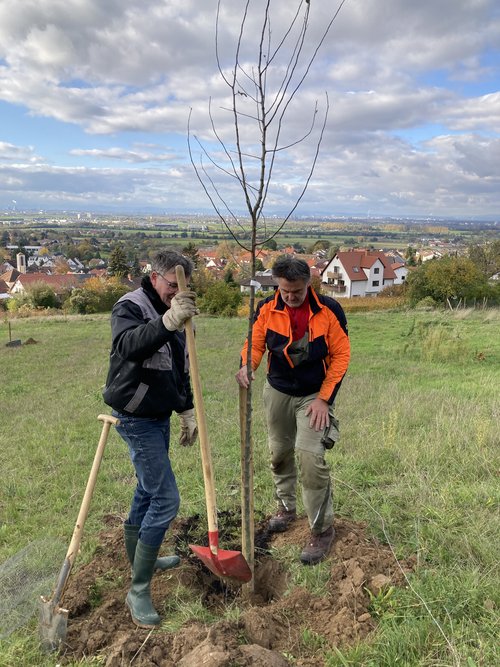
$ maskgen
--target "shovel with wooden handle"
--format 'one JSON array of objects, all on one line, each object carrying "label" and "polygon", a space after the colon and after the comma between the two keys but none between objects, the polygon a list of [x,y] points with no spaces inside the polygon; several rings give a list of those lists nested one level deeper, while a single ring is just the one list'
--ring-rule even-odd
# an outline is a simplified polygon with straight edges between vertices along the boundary
[{"label": "shovel with wooden handle", "polygon": [[74,530],[66,555],[58,577],[57,583],[51,598],[41,597],[39,617],[40,621],[39,630],[41,644],[44,651],[48,652],[57,650],[65,640],[67,631],[67,619],[69,611],[61,607],[60,605],[70,572],[79,549],[84,526],[87,516],[98,472],[111,425],[118,425],[120,420],[108,415],[102,414],[97,417],[103,424],[100,438]]},{"label": "shovel with wooden handle", "polygon": [[[209,546],[205,547],[190,544],[189,547],[211,572],[218,576],[227,577],[246,582],[252,578],[252,573],[246,561],[241,552],[219,549],[219,543],[214,477],[211,458],[200,378],[192,321],[190,319],[185,322],[185,328],[189,360],[191,381],[193,386],[194,400],[199,433],[208,523],[208,536]],[[176,277],[180,290],[187,290],[186,281],[183,267],[179,265],[176,268]]]}]

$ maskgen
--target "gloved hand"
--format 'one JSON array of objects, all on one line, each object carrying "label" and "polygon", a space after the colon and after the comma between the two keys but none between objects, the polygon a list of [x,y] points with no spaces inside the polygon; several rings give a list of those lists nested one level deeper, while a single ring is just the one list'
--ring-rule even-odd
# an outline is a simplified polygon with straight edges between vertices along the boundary
[{"label": "gloved hand", "polygon": [[183,446],[191,446],[196,440],[198,433],[198,429],[194,409],[190,409],[179,414],[181,429],[179,444]]},{"label": "gloved hand", "polygon": [[195,301],[196,294],[192,291],[187,290],[178,292],[172,299],[170,308],[166,311],[162,317],[164,325],[169,331],[184,331],[184,322],[200,312],[196,306]]}]

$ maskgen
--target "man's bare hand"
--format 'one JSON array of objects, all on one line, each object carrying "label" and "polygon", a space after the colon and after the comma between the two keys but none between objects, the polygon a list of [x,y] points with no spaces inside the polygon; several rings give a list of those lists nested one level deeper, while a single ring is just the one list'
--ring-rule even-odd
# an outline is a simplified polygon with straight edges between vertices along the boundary
[{"label": "man's bare hand", "polygon": [[305,414],[310,417],[309,427],[317,431],[323,430],[327,426],[329,425],[329,406],[327,402],[317,397],[308,407]]},{"label": "man's bare hand", "polygon": [[[238,384],[242,387],[246,389],[248,388],[250,384],[247,371],[247,366],[245,365],[240,368],[235,377]],[[254,373],[252,372],[250,380],[254,380],[255,378]]]}]

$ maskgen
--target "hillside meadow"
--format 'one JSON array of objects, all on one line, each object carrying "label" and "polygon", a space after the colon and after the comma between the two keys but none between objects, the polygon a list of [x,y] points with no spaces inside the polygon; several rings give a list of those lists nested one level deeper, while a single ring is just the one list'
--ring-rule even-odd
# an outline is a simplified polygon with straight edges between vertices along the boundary
[{"label": "hillside meadow", "polygon": [[[334,496],[337,516],[366,524],[368,533],[391,547],[398,559],[415,558],[415,567],[404,587],[392,588],[373,599],[371,612],[379,625],[365,642],[345,648],[322,652],[324,666],[441,666],[492,667],[500,662],[498,649],[499,567],[500,314],[499,310],[455,311],[385,311],[348,314],[353,359],[336,403],[342,439],[327,456],[335,483]],[[37,342],[10,349],[7,323],[0,325],[0,463],[3,477],[0,492],[0,564],[43,537],[55,545],[52,557],[57,571],[71,536],[100,433],[99,413],[110,411],[101,400],[110,346],[109,315],[15,319],[11,321],[12,338]],[[197,317],[197,345],[220,509],[237,511],[240,503],[240,455],[237,387],[234,377],[247,324],[244,319]],[[134,485],[133,473],[124,444],[112,429],[106,449],[75,570],[92,558],[107,516],[125,517]],[[171,455],[181,494],[181,516],[205,515],[202,475],[198,445],[187,449],[176,446],[179,428],[174,416]],[[260,368],[254,386],[254,444],[256,521],[265,517],[274,509],[261,400],[264,368]],[[55,665],[55,658],[42,656],[37,648],[35,619],[3,639],[0,645],[0,666]],[[298,568],[295,563],[300,547],[280,555],[300,585],[317,587],[320,568]],[[94,657],[74,664],[105,664]],[[321,639],[314,638],[321,654]]]}]

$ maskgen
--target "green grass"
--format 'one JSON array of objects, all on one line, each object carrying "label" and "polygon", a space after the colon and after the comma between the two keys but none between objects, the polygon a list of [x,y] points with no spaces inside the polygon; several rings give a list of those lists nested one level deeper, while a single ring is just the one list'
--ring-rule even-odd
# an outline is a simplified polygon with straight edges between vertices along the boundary
[{"label": "green grass", "polygon": [[[499,591],[499,532],[500,311],[418,312],[375,312],[349,314],[352,362],[336,404],[343,437],[328,456],[335,482],[335,502],[337,514],[368,523],[368,531],[391,545],[400,559],[416,553],[418,566],[411,578],[411,588],[393,590],[388,600],[373,600],[379,625],[373,639],[349,650],[327,651],[320,636],[304,635],[304,644],[322,652],[326,665],[390,666],[399,665],[490,667],[500,663],[497,646]],[[100,398],[106,374],[110,340],[108,316],[13,319],[12,338],[35,338],[39,344],[7,349],[8,327],[0,324],[0,461],[3,483],[0,489],[0,563],[30,543],[45,536],[66,544],[71,535],[100,433],[99,413],[109,411]],[[216,480],[218,505],[222,510],[239,508],[240,456],[237,389],[234,377],[247,324],[242,319],[197,318],[197,345]],[[124,444],[112,429],[84,534],[80,562],[90,559],[106,514],[126,515],[135,480]],[[181,515],[205,514],[199,449],[176,447],[179,423],[174,417],[171,455],[181,493]],[[264,370],[257,372],[254,401],[255,499],[257,515],[268,514],[273,506],[261,396]],[[34,622],[1,642],[0,666],[54,664],[37,653]],[[306,571],[295,566],[296,551],[276,554],[290,569],[291,581],[319,592],[327,575],[322,567]],[[179,591],[172,627],[204,613],[185,591]]]}]

